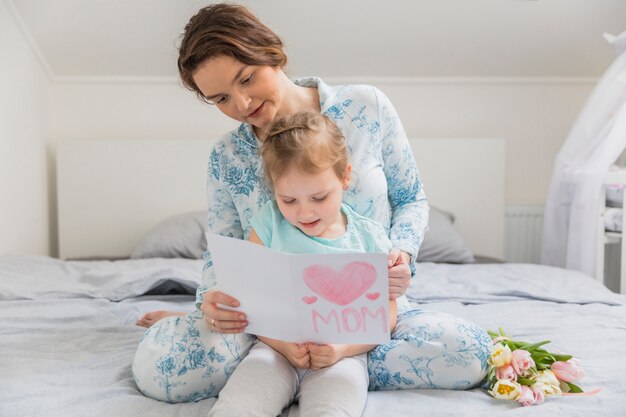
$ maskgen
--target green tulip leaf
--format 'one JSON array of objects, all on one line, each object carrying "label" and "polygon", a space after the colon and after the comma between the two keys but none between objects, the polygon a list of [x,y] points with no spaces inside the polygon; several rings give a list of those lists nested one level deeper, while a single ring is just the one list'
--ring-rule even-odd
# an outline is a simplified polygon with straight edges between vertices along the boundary
[{"label": "green tulip leaf", "polygon": [[517,380],[517,381],[520,385],[531,386],[536,383],[536,381],[532,379],[519,377]]},{"label": "green tulip leaf", "polygon": [[570,382],[566,382],[567,385],[569,386],[571,394],[572,393],[582,393],[583,391],[581,388],[574,384]]},{"label": "green tulip leaf", "polygon": [[525,349],[532,353],[532,351],[536,350],[537,349],[541,346],[542,346],[551,342],[550,340],[543,340],[545,341],[538,342],[531,345]]}]

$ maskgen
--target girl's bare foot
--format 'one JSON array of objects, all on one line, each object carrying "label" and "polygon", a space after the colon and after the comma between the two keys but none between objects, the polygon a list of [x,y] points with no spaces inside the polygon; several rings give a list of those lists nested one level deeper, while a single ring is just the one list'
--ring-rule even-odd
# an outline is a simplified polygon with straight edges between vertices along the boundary
[{"label": "girl's bare foot", "polygon": [[180,316],[184,315],[187,313],[173,311],[161,310],[156,311],[152,311],[145,314],[138,320],[137,319],[136,325],[147,328],[151,327],[154,324],[161,319],[166,317],[179,315]]}]

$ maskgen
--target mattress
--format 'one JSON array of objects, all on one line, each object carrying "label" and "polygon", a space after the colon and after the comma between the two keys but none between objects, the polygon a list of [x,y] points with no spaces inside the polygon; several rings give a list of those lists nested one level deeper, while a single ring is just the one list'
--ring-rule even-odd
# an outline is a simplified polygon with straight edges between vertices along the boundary
[{"label": "mattress", "polygon": [[[215,400],[209,399],[187,404],[167,404],[144,397],[137,389],[131,374],[131,362],[144,330],[134,324],[144,312],[157,309],[192,310],[194,299],[193,293],[200,281],[202,261],[182,259],[152,259],[109,261],[62,261],[45,257],[0,255],[0,367],[3,387],[0,391],[0,416],[178,416],[205,416]],[[595,396],[551,398],[541,405],[522,409],[513,402],[494,400],[481,387],[468,391],[416,390],[369,393],[364,416],[450,416],[454,415],[493,416],[514,414],[522,416],[626,416],[626,363],[623,352],[626,341],[626,297],[611,292],[595,280],[580,273],[545,266],[522,264],[487,264],[459,265],[424,263],[419,265],[407,295],[416,308],[446,312],[472,320],[486,329],[504,328],[513,336],[527,340],[552,339],[551,350],[571,353],[581,359],[587,375],[581,384],[584,389],[604,388]],[[298,407],[295,403],[284,415],[299,416]]]}]

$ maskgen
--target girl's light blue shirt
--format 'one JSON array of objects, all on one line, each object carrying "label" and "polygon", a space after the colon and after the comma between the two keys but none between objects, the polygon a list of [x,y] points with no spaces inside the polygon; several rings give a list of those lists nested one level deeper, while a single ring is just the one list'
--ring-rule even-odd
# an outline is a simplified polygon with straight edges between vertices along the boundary
[{"label": "girl's light blue shirt", "polygon": [[341,209],[347,220],[346,233],[340,237],[330,239],[307,235],[287,221],[280,211],[276,202],[271,200],[252,217],[251,222],[253,228],[265,246],[279,252],[296,254],[319,253],[389,253],[393,246],[381,225],[357,213],[346,204],[342,204]]}]

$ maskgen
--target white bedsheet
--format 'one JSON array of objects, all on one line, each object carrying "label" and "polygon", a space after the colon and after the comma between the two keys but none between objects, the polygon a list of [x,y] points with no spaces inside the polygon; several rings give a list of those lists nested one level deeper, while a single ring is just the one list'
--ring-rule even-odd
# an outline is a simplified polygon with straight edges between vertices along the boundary
[{"label": "white bedsheet", "polygon": [[[143,330],[133,324],[137,317],[148,310],[170,308],[191,311],[194,299],[192,295],[143,295],[177,289],[192,292],[200,280],[201,261],[156,259],[109,262],[65,262],[43,257],[1,256],[0,261],[0,370],[0,416],[21,416],[205,416],[214,399],[188,404],[170,405],[146,398],[138,392],[131,375],[131,362]],[[540,406],[521,408],[510,402],[493,400],[483,389],[460,392],[437,390],[370,392],[364,416],[443,416],[452,415],[493,416],[510,414],[532,416],[626,416],[626,364],[623,351],[626,344],[626,297],[614,294],[587,276],[558,268],[510,264],[472,265],[421,264],[408,294],[415,305],[421,308],[447,312],[468,318],[491,330],[501,325],[511,334],[526,340],[552,339],[551,349],[573,354],[582,360],[587,376],[581,384],[584,389],[603,387],[603,391],[596,396],[552,398]],[[290,416],[298,416],[297,406],[292,406]]]}]

